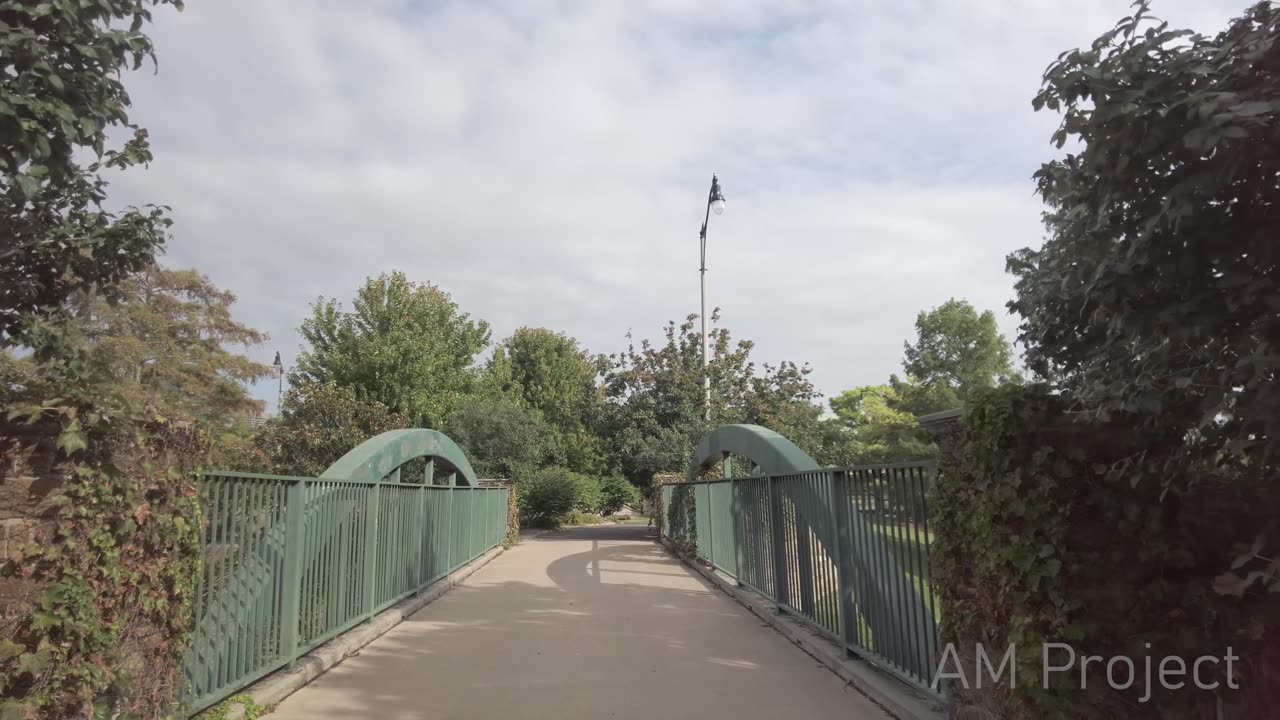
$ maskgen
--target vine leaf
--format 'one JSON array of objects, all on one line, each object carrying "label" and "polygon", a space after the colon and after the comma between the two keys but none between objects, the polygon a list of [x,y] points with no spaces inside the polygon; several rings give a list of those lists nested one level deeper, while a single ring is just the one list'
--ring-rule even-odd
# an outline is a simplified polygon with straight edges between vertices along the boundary
[{"label": "vine leaf", "polygon": [[80,428],[77,420],[73,420],[60,434],[57,441],[57,447],[69,456],[88,447],[87,438],[85,434]]},{"label": "vine leaf", "polygon": [[8,639],[0,639],[0,662],[10,659],[26,652],[26,648],[22,645],[14,642]]}]

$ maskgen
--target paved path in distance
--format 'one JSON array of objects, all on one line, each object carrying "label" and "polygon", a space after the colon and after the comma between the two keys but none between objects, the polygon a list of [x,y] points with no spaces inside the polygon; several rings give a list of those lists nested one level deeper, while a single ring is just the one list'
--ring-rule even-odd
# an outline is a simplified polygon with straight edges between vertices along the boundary
[{"label": "paved path in distance", "polygon": [[526,540],[484,567],[454,589],[280,704],[269,720],[348,720],[352,718],[458,720],[624,719],[785,720],[886,720],[888,715],[742,607],[714,589],[655,544],[643,525],[609,525],[571,529]]}]

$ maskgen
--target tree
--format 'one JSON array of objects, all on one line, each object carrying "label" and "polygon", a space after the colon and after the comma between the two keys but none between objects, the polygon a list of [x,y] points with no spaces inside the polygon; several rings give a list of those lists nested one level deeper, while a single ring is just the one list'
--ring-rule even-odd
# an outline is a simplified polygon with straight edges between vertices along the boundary
[{"label": "tree", "polygon": [[445,433],[463,449],[476,472],[483,477],[496,478],[511,478],[523,476],[533,469],[542,467],[553,459],[556,450],[549,426],[535,413],[507,396],[474,396],[451,415],[444,428]]},{"label": "tree", "polygon": [[904,342],[905,354],[903,366],[909,377],[926,386],[948,386],[954,389],[962,400],[973,389],[990,387],[1013,376],[1010,346],[998,330],[994,314],[989,311],[978,313],[969,302],[953,298],[937,308],[919,313],[916,321],[917,339],[914,344]]},{"label": "tree", "polygon": [[552,433],[552,440],[565,466],[577,472],[596,473],[603,471],[604,461],[595,430],[603,400],[602,392],[595,382],[601,364],[580,347],[574,338],[543,328],[523,327],[498,345],[486,368],[486,381],[499,392],[513,397],[544,420]]},{"label": "tree", "polygon": [[1150,16],[1146,2],[1086,49],[1065,53],[1048,68],[1033,107],[1061,112],[1064,120],[1053,138],[1060,149],[1069,139],[1081,149],[1042,166],[1035,176],[1039,193],[1049,207],[1044,217],[1049,236],[1040,250],[1023,249],[1009,256],[1008,269],[1016,278],[1017,297],[1009,306],[1021,316],[1020,335],[1031,369],[1050,379],[1090,417],[1119,419],[1172,449],[1163,457],[1143,456],[1155,475],[1163,462],[1224,464],[1255,473],[1274,472],[1280,423],[1280,312],[1280,151],[1280,10],[1265,1],[1253,6],[1215,37],[1174,30]]},{"label": "tree", "polygon": [[535,527],[558,527],[579,503],[579,476],[564,468],[552,467],[534,472],[527,477],[520,479],[516,486],[518,510],[522,524]]},{"label": "tree", "polygon": [[0,661],[0,717],[168,717],[173,693],[182,686],[180,649],[190,640],[191,580],[200,571],[199,512],[191,477],[194,434],[132,404],[107,377],[99,376],[81,354],[67,323],[68,300],[78,291],[118,299],[122,280],[152,263],[170,223],[160,207],[109,209],[105,175],[150,160],[146,132],[130,122],[122,75],[152,57],[152,44],[142,31],[153,7],[178,0],[101,0],[94,2],[0,2],[0,352],[28,348],[31,359],[5,369],[0,434],[10,458],[25,457],[30,446],[7,426],[19,421],[57,433],[58,453],[35,469],[42,492],[56,492],[55,508],[22,521],[36,521],[44,540],[27,545],[4,569],[30,591],[31,606],[24,599],[9,609]]},{"label": "tree", "polygon": [[387,431],[414,426],[410,421],[377,402],[360,399],[352,388],[334,385],[306,384],[290,388],[283,399],[281,418],[267,425],[254,440],[271,458],[272,470],[275,474],[316,477],[349,451],[367,439]]},{"label": "tree", "polygon": [[[42,322],[58,314],[72,292],[93,290],[110,297],[124,278],[150,264],[164,241],[169,222],[158,207],[131,208],[118,213],[104,211],[107,185],[102,171],[123,169],[151,160],[146,131],[131,123],[127,113],[130,103],[120,73],[154,57],[150,40],[140,29],[151,19],[149,7],[169,3],[181,8],[180,0],[104,0],[93,3],[5,3],[0,31],[0,349],[21,345],[34,348],[40,357],[52,356],[60,335],[55,328],[42,328]],[[108,149],[108,136],[127,138],[118,148]]]},{"label": "tree", "polygon": [[423,427],[439,427],[473,387],[474,379],[469,370],[476,356],[489,342],[489,327],[485,321],[472,321],[469,315],[461,312],[448,294],[433,285],[410,282],[401,271],[369,278],[356,295],[353,312],[344,312],[338,302],[321,298],[313,305],[313,315],[304,321],[300,330],[306,345],[298,357],[290,382],[297,384],[335,384],[351,388],[358,399],[380,403]]},{"label": "tree", "polygon": [[266,340],[266,335],[235,321],[230,312],[236,296],[215,286],[196,270],[174,270],[152,265],[122,281],[117,302],[109,302],[100,295],[80,293],[69,304],[75,341],[97,374],[138,403],[152,405],[167,414],[176,412],[222,428],[261,410],[261,402],[249,397],[244,384],[271,376],[274,368],[232,351],[229,346],[255,346]]},{"label": "tree", "polygon": [[[810,368],[787,362],[766,366],[761,374],[749,357],[754,344],[743,339],[734,344],[726,328],[712,330],[712,351],[708,368],[711,385],[711,420],[703,420],[701,337],[695,330],[696,315],[690,315],[679,327],[672,321],[664,328],[665,342],[659,347],[646,340],[619,355],[610,356],[603,378],[606,397],[603,432],[614,452],[614,466],[635,485],[647,486],[655,473],[685,470],[694,447],[710,430],[724,424],[749,422],[765,425],[790,438],[811,454],[817,450],[823,436],[815,430],[821,409],[814,401],[817,395],[807,376]],[[718,310],[712,317],[713,323],[719,320]]]},{"label": "tree", "polygon": [[919,460],[936,456],[937,451],[919,426],[916,414],[900,409],[902,399],[892,385],[862,386],[845,392],[829,401],[838,422],[852,432],[852,464],[890,463]]},{"label": "tree", "polygon": [[624,478],[613,476],[603,480],[601,487],[602,496],[600,510],[605,515],[610,515],[619,511],[625,505],[637,505],[640,501],[640,494],[638,489]]}]

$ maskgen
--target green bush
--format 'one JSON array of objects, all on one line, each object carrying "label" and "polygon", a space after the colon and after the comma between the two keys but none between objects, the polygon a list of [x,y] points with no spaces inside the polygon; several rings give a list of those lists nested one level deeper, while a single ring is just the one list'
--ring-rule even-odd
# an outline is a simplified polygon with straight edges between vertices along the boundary
[{"label": "green bush", "polygon": [[601,513],[605,498],[602,482],[599,478],[573,473],[578,495],[575,509],[585,513]]},{"label": "green bush", "polygon": [[557,527],[563,522],[567,515],[573,511],[579,502],[579,476],[564,468],[554,467],[536,471],[517,483],[517,502],[521,524],[536,527]]},{"label": "green bush", "polygon": [[627,504],[635,505],[639,503],[640,495],[639,490],[626,479],[614,476],[604,480],[602,484],[602,501],[600,510],[603,514],[608,515],[615,513]]},{"label": "green bush", "polygon": [[575,510],[566,517],[563,524],[571,526],[590,525],[596,525],[608,522],[603,518],[598,515]]}]

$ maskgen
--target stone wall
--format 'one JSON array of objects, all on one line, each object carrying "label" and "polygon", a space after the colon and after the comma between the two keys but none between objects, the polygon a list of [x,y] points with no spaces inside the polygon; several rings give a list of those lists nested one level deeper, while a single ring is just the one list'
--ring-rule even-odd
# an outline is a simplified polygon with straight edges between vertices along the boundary
[{"label": "stone wall", "polygon": [[[0,567],[21,557],[23,549],[30,543],[41,543],[53,532],[56,507],[54,500],[65,479],[66,467],[59,462],[56,441],[59,429],[56,423],[17,424],[0,422]],[[29,580],[21,580],[0,576],[0,621],[16,619],[26,613],[41,585]]]}]

